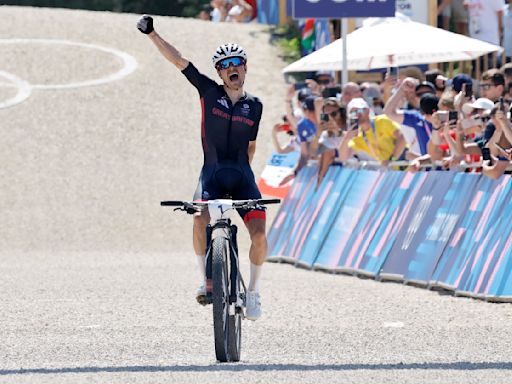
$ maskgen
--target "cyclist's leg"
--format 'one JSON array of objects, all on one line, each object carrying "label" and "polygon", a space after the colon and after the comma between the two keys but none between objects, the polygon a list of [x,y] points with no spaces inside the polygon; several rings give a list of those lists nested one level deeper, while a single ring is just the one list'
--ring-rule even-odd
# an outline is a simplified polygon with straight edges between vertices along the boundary
[{"label": "cyclist's leg", "polygon": [[267,255],[266,223],[265,211],[250,211],[244,216],[244,221],[249,233],[251,240],[251,244],[249,256],[251,263],[249,288],[249,291],[259,291],[259,280],[261,273],[262,266],[266,259]]},{"label": "cyclist's leg", "polygon": [[[196,257],[199,283],[199,287],[196,293],[196,298],[201,304],[205,304],[206,290],[206,279],[205,256],[207,244],[206,243],[206,228],[209,222],[209,215],[207,211],[204,211],[193,216],[193,245]],[[203,185],[202,180],[200,177],[197,188],[194,194],[193,200],[203,200]]]}]

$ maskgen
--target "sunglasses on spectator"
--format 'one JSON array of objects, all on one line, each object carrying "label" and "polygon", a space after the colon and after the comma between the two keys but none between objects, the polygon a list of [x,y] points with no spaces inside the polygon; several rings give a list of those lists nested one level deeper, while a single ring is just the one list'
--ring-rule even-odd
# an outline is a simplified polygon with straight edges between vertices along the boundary
[{"label": "sunglasses on spectator", "polygon": [[483,83],[478,86],[483,89],[488,89],[496,85],[493,84],[491,83]]},{"label": "sunglasses on spectator", "polygon": [[232,58],[227,58],[220,61],[215,65],[218,70],[227,69],[232,66],[237,67],[241,66],[245,64],[245,62],[242,58],[238,57],[230,57]]},{"label": "sunglasses on spectator", "polygon": [[328,113],[325,114],[327,115],[334,119],[339,114],[339,110],[338,110]]}]

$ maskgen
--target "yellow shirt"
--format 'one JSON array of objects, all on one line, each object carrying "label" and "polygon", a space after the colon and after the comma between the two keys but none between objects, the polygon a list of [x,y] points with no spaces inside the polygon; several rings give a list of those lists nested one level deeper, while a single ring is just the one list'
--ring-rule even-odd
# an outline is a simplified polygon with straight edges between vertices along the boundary
[{"label": "yellow shirt", "polygon": [[399,130],[399,125],[390,119],[385,115],[378,115],[372,121],[372,128],[364,132],[360,130],[358,135],[349,141],[348,147],[357,152],[365,152],[374,159],[380,161],[385,161],[391,158],[395,149],[396,138],[395,137],[395,131]]}]

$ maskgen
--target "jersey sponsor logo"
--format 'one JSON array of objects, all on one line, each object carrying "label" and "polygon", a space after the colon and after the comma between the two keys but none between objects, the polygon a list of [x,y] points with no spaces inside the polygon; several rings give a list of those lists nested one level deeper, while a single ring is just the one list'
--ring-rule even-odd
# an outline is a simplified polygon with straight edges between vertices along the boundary
[{"label": "jersey sponsor logo", "polygon": [[212,111],[212,114],[223,118],[228,120],[232,120],[232,122],[240,122],[252,127],[255,123],[254,121],[245,117],[241,116],[231,116],[230,114],[223,111],[215,107],[213,107],[211,113]]},{"label": "jersey sponsor logo", "polygon": [[222,98],[220,99],[218,99],[217,102],[226,108],[229,109],[229,105],[226,99]]},{"label": "jersey sponsor logo", "polygon": [[244,117],[240,116],[234,116],[232,119],[233,122],[241,122],[247,125],[252,127],[254,125],[254,121]]},{"label": "jersey sponsor logo", "polygon": [[242,106],[241,113],[246,116],[248,116],[250,112],[250,106],[247,104],[243,104]]},{"label": "jersey sponsor logo", "polygon": [[219,116],[225,119],[230,119],[230,114],[223,111],[215,107],[213,107],[212,110],[212,114],[218,116]]}]

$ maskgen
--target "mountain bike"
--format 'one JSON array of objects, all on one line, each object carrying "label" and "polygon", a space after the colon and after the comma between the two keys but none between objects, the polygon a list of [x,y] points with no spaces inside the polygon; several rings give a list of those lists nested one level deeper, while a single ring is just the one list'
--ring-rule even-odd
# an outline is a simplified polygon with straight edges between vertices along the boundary
[{"label": "mountain bike", "polygon": [[236,209],[253,209],[263,207],[267,204],[275,204],[280,203],[280,199],[241,200],[219,199],[202,202],[174,201],[162,201],[161,206],[175,206],[175,210],[184,211],[189,214],[195,214],[207,209],[210,216],[210,223],[206,229],[207,246],[206,253],[206,304],[212,304],[215,350],[217,360],[221,362],[236,362],[240,360],[241,353],[242,321],[244,317],[245,302],[247,289],[239,268],[237,237],[237,226],[232,224],[231,219],[232,215]]}]

